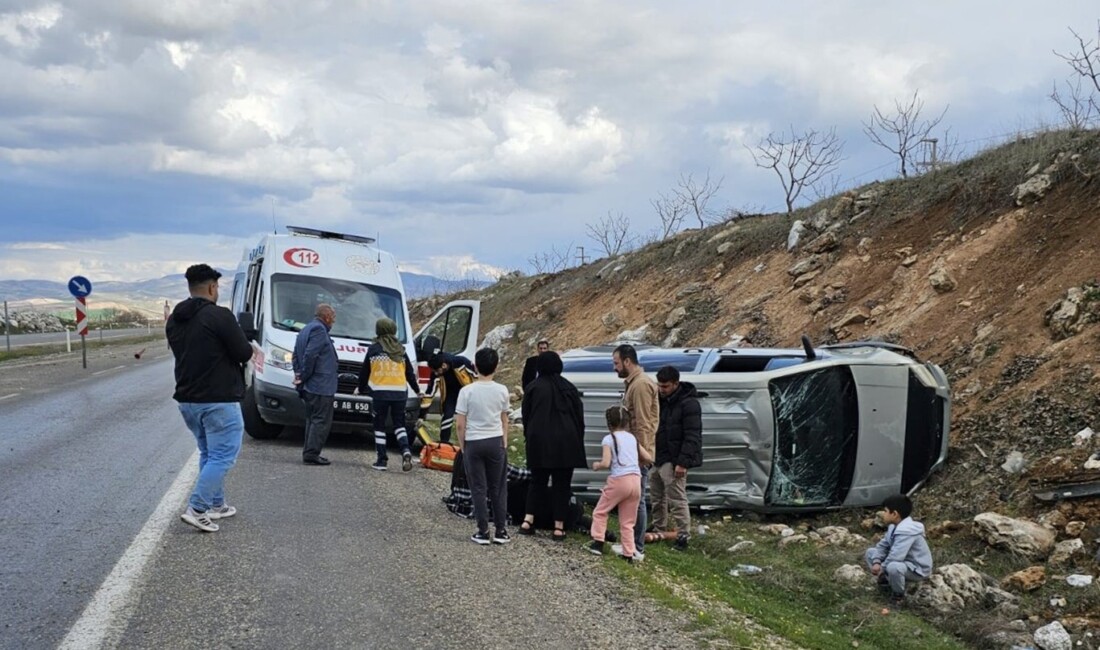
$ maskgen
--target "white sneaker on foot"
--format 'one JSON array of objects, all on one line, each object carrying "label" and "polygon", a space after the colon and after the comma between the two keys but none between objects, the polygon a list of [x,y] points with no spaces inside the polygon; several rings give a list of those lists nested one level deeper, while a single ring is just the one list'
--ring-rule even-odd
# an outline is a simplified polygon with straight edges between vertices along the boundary
[{"label": "white sneaker on foot", "polygon": [[222,506],[213,507],[208,510],[206,514],[208,515],[211,520],[221,519],[231,517],[235,515],[237,511],[235,507],[224,503]]},{"label": "white sneaker on foot", "polygon": [[[611,548],[613,553],[619,556],[625,557],[623,550],[622,544],[616,543],[617,544],[612,544]],[[634,562],[639,562],[644,561],[645,557],[644,553],[635,551],[633,558],[632,558]]]},{"label": "white sneaker on foot", "polygon": [[205,532],[217,532],[219,528],[218,524],[214,523],[207,512],[198,512],[189,506],[185,512],[181,514],[181,518],[184,522],[197,528]]}]

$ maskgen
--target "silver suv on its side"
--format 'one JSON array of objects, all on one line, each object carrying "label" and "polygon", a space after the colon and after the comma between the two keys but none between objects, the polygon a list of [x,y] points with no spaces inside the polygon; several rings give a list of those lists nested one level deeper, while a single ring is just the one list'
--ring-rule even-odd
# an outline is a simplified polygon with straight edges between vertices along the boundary
[{"label": "silver suv on its side", "polygon": [[[665,364],[678,368],[682,380],[695,385],[703,414],[703,465],[688,472],[687,491],[692,506],[748,509],[767,512],[804,511],[880,505],[886,495],[915,492],[946,459],[950,418],[950,391],[946,375],[938,365],[921,361],[906,348],[878,342],[849,343],[815,348],[803,337],[803,349],[666,349],[637,345],[639,363],[652,377]],[[581,391],[586,429],[585,443],[588,458],[600,457],[599,443],[606,432],[604,410],[622,400],[625,385],[612,368],[612,345],[571,350],[562,354],[565,376]],[[582,498],[596,500],[605,479],[604,474],[582,469],[574,474],[574,489]]]}]

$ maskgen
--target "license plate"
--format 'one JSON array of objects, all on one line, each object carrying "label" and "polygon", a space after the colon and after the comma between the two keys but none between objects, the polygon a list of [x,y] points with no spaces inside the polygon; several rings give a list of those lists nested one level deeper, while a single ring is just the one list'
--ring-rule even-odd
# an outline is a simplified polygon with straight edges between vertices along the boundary
[{"label": "license plate", "polygon": [[371,411],[371,404],[368,402],[364,402],[349,400],[335,400],[334,404],[334,408],[336,411],[348,413],[365,413],[369,414]]}]

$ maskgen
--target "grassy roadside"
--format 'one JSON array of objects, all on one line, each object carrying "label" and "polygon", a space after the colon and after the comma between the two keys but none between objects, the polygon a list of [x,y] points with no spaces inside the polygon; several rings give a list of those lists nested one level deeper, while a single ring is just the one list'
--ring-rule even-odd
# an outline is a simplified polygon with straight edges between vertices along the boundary
[{"label": "grassy roadside", "polygon": [[[67,346],[63,343],[56,343],[28,346],[22,346],[8,351],[0,349],[0,363],[11,360],[52,355],[81,355],[79,339],[73,342],[73,351],[69,353],[65,352]],[[102,341],[94,340],[90,336],[87,342],[87,349],[91,351],[119,345],[131,345],[164,341],[164,333],[158,332],[153,334],[137,335],[133,337],[117,338]]]},{"label": "grassy roadside", "polygon": [[[613,557],[604,562],[624,580],[641,588],[646,594],[675,609],[689,611],[705,635],[744,647],[755,648],[776,647],[776,636],[804,648],[836,649],[858,647],[902,649],[963,648],[967,646],[908,609],[890,610],[869,579],[865,585],[854,587],[836,582],[832,576],[838,565],[857,563],[862,549],[795,545],[779,550],[777,537],[758,531],[759,524],[725,519],[721,514],[694,518],[693,523],[710,526],[707,534],[693,536],[688,552],[677,551],[667,544],[647,544],[645,563],[634,568]],[[759,574],[734,576],[729,573],[740,564],[751,565],[764,569]],[[753,548],[734,554],[727,549],[740,541],[753,541]],[[750,619],[750,624],[731,617],[731,611]]]}]

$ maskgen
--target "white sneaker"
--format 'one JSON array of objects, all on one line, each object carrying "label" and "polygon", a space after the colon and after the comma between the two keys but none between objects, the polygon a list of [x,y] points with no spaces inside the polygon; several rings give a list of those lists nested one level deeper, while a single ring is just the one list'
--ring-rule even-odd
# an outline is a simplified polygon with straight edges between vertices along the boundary
[{"label": "white sneaker", "polygon": [[197,512],[192,507],[188,507],[186,511],[181,515],[181,519],[186,523],[195,527],[205,532],[217,532],[219,528],[218,524],[214,523],[207,512]]},{"label": "white sneaker", "polygon": [[[612,552],[616,555],[625,557],[623,551],[622,544],[616,543],[611,545]],[[645,557],[644,553],[639,552],[635,551],[633,558],[633,561],[638,562],[644,561]]]},{"label": "white sneaker", "polygon": [[225,504],[219,507],[213,507],[208,510],[206,514],[208,515],[211,520],[221,519],[231,517],[235,515],[237,511],[235,507],[227,504]]}]

